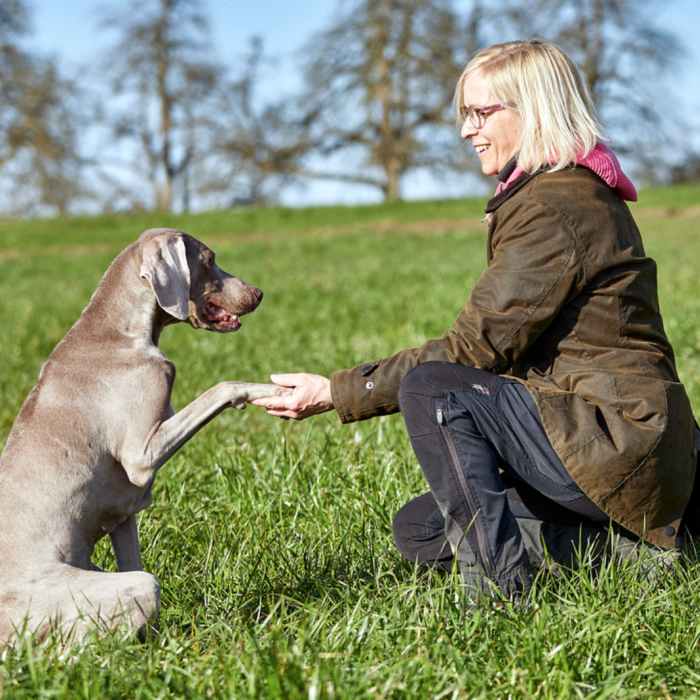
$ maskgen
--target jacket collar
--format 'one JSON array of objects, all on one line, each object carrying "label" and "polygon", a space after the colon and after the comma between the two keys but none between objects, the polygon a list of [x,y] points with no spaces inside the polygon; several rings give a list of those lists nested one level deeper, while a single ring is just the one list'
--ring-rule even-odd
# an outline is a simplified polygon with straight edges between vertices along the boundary
[{"label": "jacket collar", "polygon": [[[584,156],[577,157],[572,165],[582,166],[590,170],[600,177],[607,185],[614,189],[624,200],[637,201],[637,193],[635,187],[622,170],[618,160],[612,151],[602,143],[598,142],[595,147]],[[516,172],[517,166],[517,155],[512,158],[496,176],[500,183],[496,194],[487,204],[486,213],[489,214],[500,206],[542,170],[531,175]]]},{"label": "jacket collar", "polygon": [[[541,170],[534,173],[523,172],[519,175],[503,190],[488,201],[485,211],[488,214],[492,213],[511,197],[528,182],[539,174]],[[510,159],[501,171],[496,176],[501,183],[506,183],[517,167],[517,155]]]},{"label": "jacket collar", "polygon": [[517,167],[517,154],[511,158],[503,168],[495,177],[502,183],[506,183]]}]

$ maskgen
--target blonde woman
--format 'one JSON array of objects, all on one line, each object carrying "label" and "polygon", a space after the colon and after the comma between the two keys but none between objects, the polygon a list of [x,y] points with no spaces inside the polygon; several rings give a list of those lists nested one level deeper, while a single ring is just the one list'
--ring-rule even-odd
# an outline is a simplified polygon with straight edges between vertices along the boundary
[{"label": "blonde woman", "polygon": [[344,423],[401,411],[416,455],[431,491],[401,508],[394,521],[395,542],[404,556],[419,563],[447,567],[457,558],[468,594],[473,600],[484,594],[515,600],[522,598],[532,584],[533,568],[543,557],[542,537],[555,559],[567,562],[580,538],[596,537],[610,528],[668,550],[680,545],[685,527],[697,528],[693,490],[697,454],[694,422],[689,402],[676,370],[673,351],[665,334],[657,300],[656,264],[645,254],[639,232],[624,199],[636,199],[635,190],[606,146],[586,85],[572,61],[556,46],[540,41],[520,41],[490,47],[476,55],[459,78],[455,99],[463,139],[471,141],[485,174],[498,177],[497,195],[488,202],[488,265],[449,332],[416,348],[335,373],[330,379],[310,374],[273,375],[273,381],[296,389],[291,397],[259,400],[271,415],[299,419],[334,408]]}]

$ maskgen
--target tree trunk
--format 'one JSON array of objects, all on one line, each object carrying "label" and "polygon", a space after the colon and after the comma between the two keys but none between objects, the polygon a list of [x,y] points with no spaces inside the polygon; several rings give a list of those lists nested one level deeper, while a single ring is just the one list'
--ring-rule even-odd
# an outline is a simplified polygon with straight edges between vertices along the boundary
[{"label": "tree trunk", "polygon": [[396,201],[401,199],[400,194],[401,169],[398,159],[395,158],[386,165],[386,183],[384,189],[385,201]]},{"label": "tree trunk", "polygon": [[170,66],[169,53],[169,33],[172,9],[172,0],[161,0],[161,17],[158,35],[158,44],[157,48],[158,56],[158,96],[160,101],[162,146],[161,161],[165,182],[164,186],[160,190],[156,205],[159,210],[171,211],[173,202],[173,170],[171,160],[171,135],[172,123],[171,116],[172,104],[168,89],[167,79]]},{"label": "tree trunk", "polygon": [[382,11],[376,19],[376,33],[377,61],[379,65],[379,78],[376,91],[381,109],[379,156],[386,179],[384,189],[385,201],[395,201],[399,199],[399,189],[401,168],[399,160],[396,154],[396,136],[392,122],[392,68],[386,54],[389,41],[392,1],[388,0],[383,4]]}]

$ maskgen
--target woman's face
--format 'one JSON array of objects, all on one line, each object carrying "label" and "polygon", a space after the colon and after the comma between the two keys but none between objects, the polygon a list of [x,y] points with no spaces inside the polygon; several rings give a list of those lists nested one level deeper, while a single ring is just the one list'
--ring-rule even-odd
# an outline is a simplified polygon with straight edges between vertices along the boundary
[{"label": "woman's face", "polygon": [[[523,138],[523,125],[520,116],[511,110],[502,109],[489,114],[481,128],[475,128],[468,118],[462,126],[461,133],[462,138],[471,140],[481,162],[483,172],[487,175],[494,175],[500,172],[508,162],[520,149]],[[471,73],[464,82],[463,101],[465,106],[481,108],[498,104],[498,100],[492,96],[477,73]]]}]

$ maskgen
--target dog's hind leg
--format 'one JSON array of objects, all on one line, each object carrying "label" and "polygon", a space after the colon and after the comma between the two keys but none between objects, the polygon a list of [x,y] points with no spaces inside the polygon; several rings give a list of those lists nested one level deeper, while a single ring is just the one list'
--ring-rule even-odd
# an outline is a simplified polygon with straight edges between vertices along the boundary
[{"label": "dog's hind leg", "polygon": [[111,573],[87,571],[66,567],[73,570],[62,575],[67,579],[60,604],[61,612],[61,629],[69,632],[77,638],[84,636],[90,629],[111,630],[123,625],[145,639],[150,623],[155,620],[158,614],[160,599],[160,587],[155,577],[143,571],[133,571],[121,573]]},{"label": "dog's hind leg", "polygon": [[0,624],[0,645],[10,643],[16,635],[15,631],[26,631],[42,641],[55,629],[66,644],[80,640],[91,631],[106,632],[122,626],[136,633],[143,639],[148,636],[149,626],[157,617],[160,599],[160,586],[153,575],[143,572],[108,573],[95,571],[87,571],[66,565],[59,565],[38,583],[17,587],[16,591],[10,593],[12,605],[4,610]]}]

